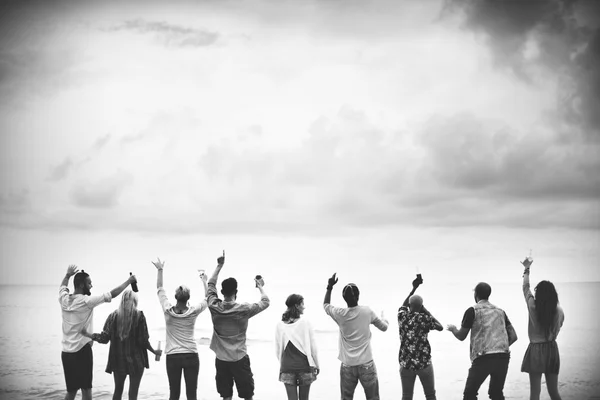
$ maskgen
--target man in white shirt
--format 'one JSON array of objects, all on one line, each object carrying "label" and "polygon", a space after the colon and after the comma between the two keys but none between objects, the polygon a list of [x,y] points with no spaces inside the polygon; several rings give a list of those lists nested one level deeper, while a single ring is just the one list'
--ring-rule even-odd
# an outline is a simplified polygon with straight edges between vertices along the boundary
[{"label": "man in white shirt", "polygon": [[[70,265],[59,289],[59,301],[62,311],[62,361],[67,389],[65,400],[74,400],[78,391],[82,389],[82,400],[92,400],[92,384],[93,356],[91,348],[92,340],[82,335],[82,330],[93,333],[93,308],[105,302],[109,302],[118,295],[131,283],[136,282],[135,276],[131,276],[119,286],[110,291],[98,296],[91,296],[92,282],[88,274],[83,271],[79,272],[76,265]],[[74,275],[74,293],[70,295],[68,287],[69,278]]]},{"label": "man in white shirt", "polygon": [[379,392],[377,372],[372,353],[370,342],[371,337],[370,326],[372,324],[382,331],[386,331],[389,324],[383,316],[379,318],[368,306],[358,306],[359,292],[358,287],[352,283],[345,286],[342,293],[343,297],[349,308],[339,308],[330,304],[332,288],[338,281],[335,274],[329,279],[323,305],[326,313],[338,324],[340,333],[339,338],[339,358],[341,362],[340,373],[340,387],[342,400],[353,400],[355,389],[359,381],[363,387],[367,400],[379,400]]}]

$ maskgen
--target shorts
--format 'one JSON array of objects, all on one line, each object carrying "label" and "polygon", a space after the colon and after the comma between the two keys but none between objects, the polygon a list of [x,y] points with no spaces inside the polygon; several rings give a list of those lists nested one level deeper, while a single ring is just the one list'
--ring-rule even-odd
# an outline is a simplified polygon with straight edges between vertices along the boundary
[{"label": "shorts", "polygon": [[521,372],[534,373],[558,374],[560,369],[560,359],[558,347],[556,341],[550,341],[552,342],[536,343],[530,343],[525,353],[521,368]]},{"label": "shorts", "polygon": [[61,355],[67,390],[67,392],[72,393],[80,389],[92,389],[93,367],[93,354],[91,344],[89,343],[75,353],[62,352],[62,355]]},{"label": "shorts", "polygon": [[217,390],[221,397],[233,397],[233,384],[235,383],[239,398],[249,398],[254,396],[254,382],[250,364],[249,356],[248,355],[237,361],[225,361],[217,359],[215,361],[216,373],[216,382]]},{"label": "shorts", "polygon": [[317,378],[316,372],[312,371],[298,371],[296,372],[281,372],[279,376],[279,381],[285,384],[295,386],[308,386],[312,384]]}]

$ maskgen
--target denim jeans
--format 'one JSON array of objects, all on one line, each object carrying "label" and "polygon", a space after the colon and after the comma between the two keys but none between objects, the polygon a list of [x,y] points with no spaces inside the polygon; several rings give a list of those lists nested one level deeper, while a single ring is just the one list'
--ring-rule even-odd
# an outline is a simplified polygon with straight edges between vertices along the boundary
[{"label": "denim jeans", "polygon": [[418,376],[423,388],[426,400],[436,400],[436,395],[433,365],[431,364],[420,370],[410,370],[400,366],[400,374],[402,386],[402,400],[413,400],[414,387],[416,378]]},{"label": "denim jeans", "polygon": [[377,372],[374,361],[370,361],[364,364],[356,366],[348,366],[342,363],[340,369],[340,378],[341,400],[353,400],[355,389],[359,381],[364,389],[366,400],[379,400],[379,390]]},{"label": "denim jeans", "polygon": [[199,358],[197,353],[183,353],[181,354],[173,354],[167,355],[166,362],[166,366],[169,383],[170,393],[169,400],[177,400],[180,398],[182,370],[186,385],[186,395],[188,400],[197,400],[196,394],[199,370]]},{"label": "denim jeans", "polygon": [[490,354],[476,358],[472,363],[467,379],[463,396],[463,400],[477,400],[478,391],[481,386],[487,377],[490,376],[490,380],[488,393],[490,400],[504,400],[503,390],[507,374],[510,359],[508,354]]}]

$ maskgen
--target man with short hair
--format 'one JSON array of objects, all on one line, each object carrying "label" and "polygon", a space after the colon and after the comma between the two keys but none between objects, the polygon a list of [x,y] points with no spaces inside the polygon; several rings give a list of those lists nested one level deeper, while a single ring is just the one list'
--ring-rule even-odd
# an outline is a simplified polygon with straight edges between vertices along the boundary
[{"label": "man with short hair", "polygon": [[348,306],[347,308],[336,307],[330,304],[332,288],[338,281],[335,272],[329,280],[323,304],[324,310],[339,325],[339,353],[338,357],[341,362],[340,371],[340,388],[342,400],[352,400],[359,380],[363,388],[367,400],[379,400],[379,387],[376,366],[374,362],[370,342],[371,338],[370,325],[372,324],[382,331],[386,331],[388,327],[388,322],[383,316],[379,317],[367,306],[358,306],[359,292],[357,285],[350,283],[343,288],[342,295]]},{"label": "man with short hair", "polygon": [[215,353],[216,381],[217,390],[224,400],[231,400],[233,395],[233,388],[234,382],[238,392],[238,396],[247,400],[252,400],[254,393],[254,381],[246,345],[246,333],[249,319],[269,307],[270,302],[268,297],[264,292],[262,279],[255,279],[255,283],[262,296],[258,303],[237,303],[237,281],[233,278],[225,279],[222,283],[223,300],[219,299],[216,287],[217,280],[225,261],[225,252],[222,256],[217,259],[218,264],[208,283],[207,300],[213,323],[213,332],[210,347]]},{"label": "man with short hair", "polygon": [[[91,296],[92,282],[90,276],[83,271],[79,272],[76,265],[70,265],[59,289],[59,300],[62,311],[62,361],[67,390],[65,400],[74,400],[78,391],[82,389],[82,400],[92,400],[93,356],[91,339],[82,335],[81,331],[93,332],[93,308],[105,302],[109,302],[118,295],[130,284],[136,282],[136,278],[132,275],[123,283],[109,292],[96,296]],[[68,284],[69,280],[74,274],[74,294],[69,294]]]},{"label": "man with short hair", "polygon": [[442,326],[423,305],[423,300],[421,296],[414,294],[416,290],[423,281],[420,275],[412,282],[413,288],[398,311],[398,319],[400,342],[401,342],[399,354],[400,372],[402,387],[402,400],[413,400],[414,386],[417,375],[421,383],[427,400],[435,400],[436,396],[433,366],[431,360],[431,347],[428,341],[428,331],[433,330],[443,331]]},{"label": "man with short hair", "polygon": [[490,285],[481,281],[474,289],[474,296],[476,304],[466,310],[460,329],[451,324],[446,327],[458,340],[463,341],[471,330],[470,345],[470,357],[472,365],[469,371],[463,395],[463,400],[476,400],[479,388],[488,376],[490,376],[489,389],[488,393],[491,400],[504,400],[503,390],[507,374],[510,357],[509,347],[517,340],[517,334],[504,311],[489,302],[491,291]]}]

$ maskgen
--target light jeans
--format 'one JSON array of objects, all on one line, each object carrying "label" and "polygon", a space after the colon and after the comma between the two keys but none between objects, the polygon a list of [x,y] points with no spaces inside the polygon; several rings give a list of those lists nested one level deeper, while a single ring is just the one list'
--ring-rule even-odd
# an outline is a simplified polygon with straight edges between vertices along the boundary
[{"label": "light jeans", "polygon": [[340,369],[340,378],[341,400],[353,400],[355,389],[359,381],[364,389],[366,400],[380,400],[377,371],[374,361],[370,361],[364,364],[356,366],[348,366],[342,363]]},{"label": "light jeans", "polygon": [[414,387],[416,378],[418,376],[423,388],[426,400],[436,400],[435,389],[434,371],[432,364],[420,370],[413,370],[407,369],[401,366],[400,369],[400,374],[402,386],[402,400],[413,400]]}]

